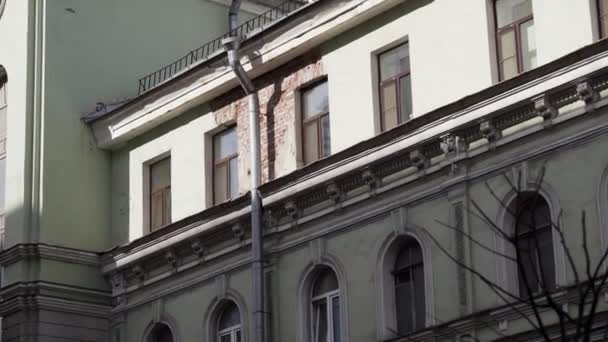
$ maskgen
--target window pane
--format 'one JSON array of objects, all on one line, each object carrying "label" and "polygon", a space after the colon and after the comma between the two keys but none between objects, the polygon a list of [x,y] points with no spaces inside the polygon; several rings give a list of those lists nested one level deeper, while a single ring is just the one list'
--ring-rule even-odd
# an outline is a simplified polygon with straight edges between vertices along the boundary
[{"label": "window pane", "polygon": [[238,153],[238,139],[235,128],[231,128],[224,131],[214,136],[214,160],[218,161],[234,154]]},{"label": "window pane", "polygon": [[324,115],[320,118],[321,124],[321,157],[328,157],[331,153],[331,143],[330,124],[329,115]]},{"label": "window pane", "polygon": [[223,311],[220,319],[219,326],[220,331],[230,328],[233,328],[237,326],[241,323],[240,313],[238,307],[233,303],[229,304]]},{"label": "window pane", "polygon": [[236,342],[241,342],[241,332],[239,329],[236,333]]},{"label": "window pane", "polygon": [[314,284],[313,291],[313,297],[316,297],[338,289],[339,287],[337,278],[334,272],[328,268],[324,268],[319,274]]},{"label": "window pane", "polygon": [[233,198],[237,197],[239,193],[238,171],[238,158],[234,158],[230,159],[229,163],[230,173],[230,197]]},{"label": "window pane", "polygon": [[151,194],[150,199],[150,227],[151,231],[153,231],[163,227],[163,191],[161,190]]},{"label": "window pane", "polygon": [[327,303],[325,299],[321,299],[313,302],[313,338],[315,342],[329,342],[328,327],[327,307]]},{"label": "window pane", "polygon": [[499,65],[501,80],[505,80],[513,77],[518,74],[517,55],[516,43],[514,30],[510,30],[499,34],[498,39],[498,50]]},{"label": "window pane", "polygon": [[379,57],[380,73],[380,81],[383,81],[409,71],[410,65],[409,49],[409,45],[410,44],[406,43],[381,54]]},{"label": "window pane", "polygon": [[402,123],[409,120],[412,113],[412,98],[411,79],[410,75],[400,78],[400,122]]},{"label": "window pane", "polygon": [[530,235],[527,236],[520,238],[517,245],[518,250],[520,254],[521,269],[519,271],[520,292],[520,296],[527,297],[532,293],[529,293],[526,287],[526,280],[533,294],[539,289],[539,279],[537,271],[537,262],[535,245]]},{"label": "window pane", "polygon": [[328,87],[328,82],[323,82],[311,88],[307,89],[302,92],[302,115],[303,119],[307,119],[316,116],[316,115],[329,112]]},{"label": "window pane", "polygon": [[221,335],[220,338],[220,342],[232,342],[231,339],[231,335],[229,334],[224,334],[226,335]]},{"label": "window pane", "polygon": [[156,341],[161,342],[173,342],[173,338],[172,334],[170,330],[167,326],[163,326],[158,332]]},{"label": "window pane", "polygon": [[340,310],[339,297],[334,297],[331,299],[332,303],[332,316],[333,338],[333,342],[340,342],[341,340],[340,329]]},{"label": "window pane", "polygon": [[526,71],[536,67],[537,65],[536,43],[535,38],[535,30],[534,21],[530,20],[522,24],[520,28],[521,30],[523,71]]},{"label": "window pane", "polygon": [[539,240],[538,242],[539,246],[540,266],[542,268],[543,282],[549,289],[553,289],[555,285],[555,268],[553,250],[553,246],[551,232],[551,228],[546,228],[537,234]]},{"label": "window pane", "polygon": [[319,159],[318,122],[316,119],[312,121],[304,124],[303,141],[303,152],[304,160],[305,164],[309,164]]},{"label": "window pane", "polygon": [[518,20],[526,17],[532,14],[532,0],[496,0],[496,13],[497,27],[500,28],[510,24]]},{"label": "window pane", "polygon": [[164,209],[163,226],[171,223],[171,187],[168,187],[164,189]]},{"label": "window pane", "polygon": [[413,280],[415,303],[415,329],[420,329],[424,328],[425,324],[425,315],[426,311],[425,306],[425,292],[423,265],[419,265],[413,268],[413,274],[414,282]]},{"label": "window pane", "polygon": [[162,160],[151,165],[150,168],[151,192],[153,192],[171,185],[171,173],[170,164],[171,158],[166,158]]},{"label": "window pane", "polygon": [[228,198],[228,167],[226,163],[221,163],[223,164],[216,165],[214,171],[214,200],[215,204],[225,202]]},{"label": "window pane", "polygon": [[388,130],[397,126],[398,124],[397,100],[396,89],[396,83],[391,83],[381,88],[382,122],[382,126],[383,130]]},{"label": "window pane", "polygon": [[407,282],[396,287],[396,303],[397,325],[398,332],[403,333],[411,332],[413,329],[413,323],[412,308],[414,304],[412,296],[412,282]]}]

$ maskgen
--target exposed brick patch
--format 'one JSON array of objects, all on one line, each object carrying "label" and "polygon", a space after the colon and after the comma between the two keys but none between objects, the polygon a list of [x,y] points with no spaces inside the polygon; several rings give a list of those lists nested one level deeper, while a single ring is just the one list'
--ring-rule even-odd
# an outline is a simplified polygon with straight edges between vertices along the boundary
[{"label": "exposed brick patch", "polygon": [[[261,149],[262,182],[266,182],[294,170],[296,166],[296,152],[298,148],[295,135],[296,123],[296,92],[301,86],[326,76],[319,53],[304,55],[254,80],[255,86],[259,89]],[[218,124],[236,122],[239,139],[239,164],[242,170],[241,175],[249,174],[248,117],[248,105],[246,96],[241,88],[236,88],[223,96],[211,102],[211,107],[215,119]]]}]

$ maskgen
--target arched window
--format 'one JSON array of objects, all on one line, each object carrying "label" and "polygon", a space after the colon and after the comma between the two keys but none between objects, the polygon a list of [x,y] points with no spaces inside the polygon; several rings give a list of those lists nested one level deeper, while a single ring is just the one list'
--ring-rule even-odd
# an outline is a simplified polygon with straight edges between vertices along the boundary
[{"label": "arched window", "polygon": [[554,289],[556,283],[551,214],[549,206],[545,199],[537,193],[527,192],[518,195],[510,207],[514,217],[514,245],[518,263],[519,293],[523,298],[537,293],[545,287],[548,291]]},{"label": "arched window", "polygon": [[217,342],[241,342],[241,319],[240,312],[238,308],[234,302],[230,302],[222,311],[218,321],[217,336]]},{"label": "arched window", "polygon": [[394,270],[396,312],[397,328],[400,333],[405,333],[424,328],[425,324],[425,287],[422,252],[421,248],[417,241],[412,238],[408,238],[402,247],[395,261]]},{"label": "arched window", "polygon": [[167,325],[163,324],[157,324],[151,332],[148,339],[148,342],[173,342],[174,340],[173,335],[171,330]]},{"label": "arched window", "polygon": [[335,273],[328,266],[319,271],[313,284],[311,301],[312,307],[311,325],[313,342],[340,342],[340,292],[338,280]]}]

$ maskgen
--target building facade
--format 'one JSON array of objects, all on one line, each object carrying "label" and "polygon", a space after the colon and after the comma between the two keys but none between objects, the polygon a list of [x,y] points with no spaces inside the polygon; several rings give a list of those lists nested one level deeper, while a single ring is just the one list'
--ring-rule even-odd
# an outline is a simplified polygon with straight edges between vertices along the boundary
[{"label": "building facade", "polygon": [[[230,67],[221,42],[231,34],[241,37],[240,58],[259,95],[263,214],[266,341],[450,341],[539,340],[526,320],[531,308],[513,305],[487,283],[522,296],[525,288],[550,288],[561,308],[576,303],[568,289],[577,283],[570,264],[584,266],[585,250],[595,265],[608,249],[608,166],[607,143],[608,45],[605,24],[608,2],[592,0],[391,0],[243,1],[238,29],[228,33],[228,0],[148,1],[0,0],[0,81],[0,140],[7,144],[0,152],[0,174],[3,178],[0,214],[6,216],[0,313],[3,318],[2,341],[253,341],[254,317],[251,285],[250,176],[252,172],[248,99]],[[536,235],[538,260],[516,267],[508,259],[512,252],[500,237],[520,234],[509,212],[517,209],[520,192],[533,199]],[[531,268],[544,270],[542,279],[521,283]],[[587,228],[580,229],[583,211]],[[580,240],[590,241],[582,252]]]}]

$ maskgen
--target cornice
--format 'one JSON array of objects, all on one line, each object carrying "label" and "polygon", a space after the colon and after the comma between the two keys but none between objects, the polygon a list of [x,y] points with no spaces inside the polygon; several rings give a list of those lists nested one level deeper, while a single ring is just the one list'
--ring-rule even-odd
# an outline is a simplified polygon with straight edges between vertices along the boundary
[{"label": "cornice", "polygon": [[59,261],[72,264],[79,264],[94,267],[98,267],[101,265],[100,256],[98,253],[80,250],[58,246],[54,246],[45,244],[19,244],[5,250],[0,253],[0,265],[5,266],[21,261],[31,259],[43,259]]},{"label": "cornice", "polygon": [[108,318],[111,306],[111,296],[109,292],[79,287],[75,287],[48,282],[37,281],[35,282],[22,282],[10,285],[4,288],[0,292],[0,316],[4,316],[17,311],[47,309],[53,311],[57,311],[103,318]]},{"label": "cornice", "polygon": [[[531,91],[527,97],[516,94],[518,101],[506,107],[498,107],[467,120],[464,113],[456,117],[459,121],[446,130],[439,130],[434,134],[404,147],[395,148],[393,153],[377,158],[369,158],[373,153],[366,153],[368,160],[363,164],[299,191],[287,186],[290,196],[271,201],[265,196],[265,208],[266,236],[286,232],[333,213],[433,174],[441,172],[450,176],[450,180],[439,187],[410,196],[409,200],[426,196],[434,196],[451,186],[475,177],[481,177],[521,158],[530,158],[594,136],[607,130],[606,121],[561,139],[535,151],[520,154],[483,170],[463,174],[467,161],[540,132],[559,132],[560,124],[581,118],[598,118],[597,111],[608,104],[608,99],[599,95],[608,91],[608,65],[592,71],[582,77],[577,76],[562,84],[552,79],[543,80],[551,84],[552,88],[545,88],[541,96]],[[198,223],[190,221],[189,225],[169,227],[166,231],[160,230],[144,244],[135,242],[112,251],[104,257],[103,272],[113,279],[115,293],[124,293],[129,289],[138,289],[132,284],[150,284],[161,277],[149,275],[165,272],[179,272],[249,244],[247,229],[234,230],[235,224],[248,225],[248,207],[239,202],[239,211],[232,211],[229,204],[220,211],[216,212],[217,218]],[[287,248],[290,243],[300,243],[292,240],[279,248]],[[399,140],[393,140],[388,145],[398,144]],[[608,61],[608,57],[602,57],[605,65]],[[343,219],[348,225],[354,221]],[[392,208],[386,207],[377,210],[388,210]],[[416,133],[411,133],[405,137],[410,137]]]}]

